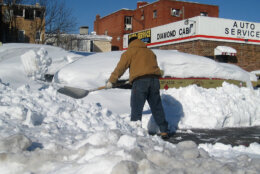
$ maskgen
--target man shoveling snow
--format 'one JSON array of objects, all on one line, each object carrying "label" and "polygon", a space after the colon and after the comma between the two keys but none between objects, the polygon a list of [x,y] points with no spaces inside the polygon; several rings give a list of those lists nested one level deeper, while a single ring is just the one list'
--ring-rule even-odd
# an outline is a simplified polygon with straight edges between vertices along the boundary
[{"label": "man shoveling snow", "polygon": [[144,105],[147,100],[151,109],[154,118],[160,130],[160,134],[163,139],[169,139],[168,130],[168,124],[165,118],[165,116],[161,101],[160,92],[160,87],[159,78],[161,74],[156,58],[156,55],[149,49],[147,47],[145,43],[133,36],[129,41],[129,47],[127,51],[123,53],[119,62],[114,70],[111,75],[108,82],[106,84],[106,88],[111,88],[129,67],[129,75],[130,73],[129,81],[132,85],[131,98],[131,121],[140,124],[142,117],[142,113]]}]

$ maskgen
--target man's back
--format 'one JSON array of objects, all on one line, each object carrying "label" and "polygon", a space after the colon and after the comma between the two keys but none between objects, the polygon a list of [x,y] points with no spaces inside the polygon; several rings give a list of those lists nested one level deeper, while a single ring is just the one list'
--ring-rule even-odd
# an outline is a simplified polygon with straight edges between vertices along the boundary
[{"label": "man's back", "polygon": [[147,48],[146,44],[140,40],[137,39],[130,43],[128,50],[122,55],[122,58],[126,57],[125,59],[129,60],[129,66],[130,76],[129,81],[132,82],[135,78],[146,75],[156,75],[160,76],[160,70],[157,63],[156,56],[149,48]]}]

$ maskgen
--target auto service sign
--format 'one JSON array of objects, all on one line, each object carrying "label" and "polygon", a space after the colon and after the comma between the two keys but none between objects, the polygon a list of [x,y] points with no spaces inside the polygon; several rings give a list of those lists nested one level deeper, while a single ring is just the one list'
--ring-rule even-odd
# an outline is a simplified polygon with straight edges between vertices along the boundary
[{"label": "auto service sign", "polygon": [[220,18],[204,17],[199,17],[198,20],[199,24],[199,28],[197,34],[199,36],[200,36],[205,39],[217,40],[221,40],[229,42],[244,42],[254,44],[260,44],[260,23],[249,22],[245,21],[233,20]]},{"label": "auto service sign", "polygon": [[[195,17],[172,23],[152,28],[149,30],[151,37],[150,44],[148,41],[147,45],[150,47],[154,47],[176,43],[182,42],[186,42],[194,40],[208,40],[229,42],[242,43],[255,44],[260,45],[260,23],[251,22],[235,20],[227,19],[212,17],[200,16]],[[127,48],[127,42],[129,38],[127,34],[124,37],[124,48]]]}]

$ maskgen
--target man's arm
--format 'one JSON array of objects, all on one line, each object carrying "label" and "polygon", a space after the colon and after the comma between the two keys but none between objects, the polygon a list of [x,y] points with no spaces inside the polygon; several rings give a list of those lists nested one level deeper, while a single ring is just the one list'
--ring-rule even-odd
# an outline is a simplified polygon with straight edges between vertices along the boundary
[{"label": "man's arm", "polygon": [[111,75],[109,79],[109,82],[114,83],[116,83],[119,78],[123,75],[125,71],[129,68],[130,64],[130,59],[128,55],[127,57],[127,52],[126,52],[124,53],[123,53],[120,59],[120,60],[117,65],[113,72],[112,71]]}]

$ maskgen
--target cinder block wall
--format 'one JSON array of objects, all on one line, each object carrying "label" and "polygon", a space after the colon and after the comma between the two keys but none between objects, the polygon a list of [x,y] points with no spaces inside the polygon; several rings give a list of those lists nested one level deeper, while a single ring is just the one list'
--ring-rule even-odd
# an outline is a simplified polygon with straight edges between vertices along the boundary
[{"label": "cinder block wall", "polygon": [[107,52],[111,51],[111,43],[107,41],[94,41],[93,53],[94,52]]}]

